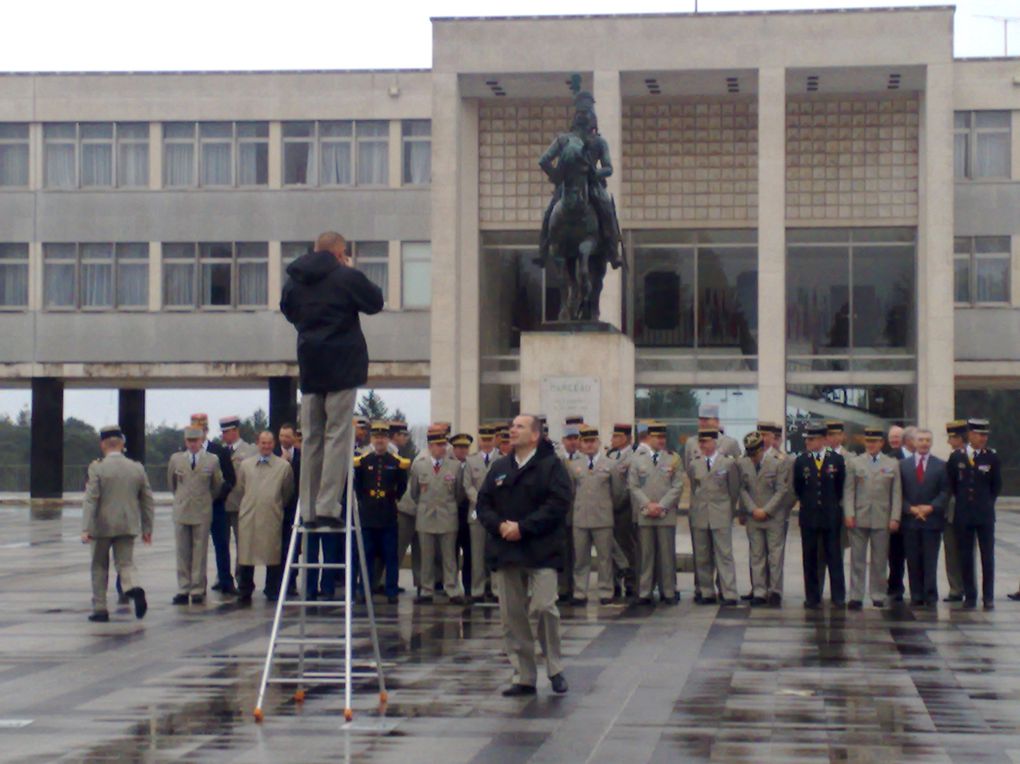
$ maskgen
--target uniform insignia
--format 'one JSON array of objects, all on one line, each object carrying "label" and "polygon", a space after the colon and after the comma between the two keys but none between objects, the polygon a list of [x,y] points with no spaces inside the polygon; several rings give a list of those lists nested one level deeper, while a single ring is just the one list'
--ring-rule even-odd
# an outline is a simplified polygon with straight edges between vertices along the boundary
[{"label": "uniform insignia", "polygon": [[456,480],[456,476],[448,474],[444,476],[444,481],[448,482],[452,482]]},{"label": "uniform insignia", "polygon": [[984,473],[985,473],[989,472],[991,468],[991,464],[980,464],[982,465],[978,465],[978,471]]},{"label": "uniform insignia", "polygon": [[507,476],[506,474],[502,474],[497,476],[495,480],[495,485],[498,487],[502,485],[505,480]]}]

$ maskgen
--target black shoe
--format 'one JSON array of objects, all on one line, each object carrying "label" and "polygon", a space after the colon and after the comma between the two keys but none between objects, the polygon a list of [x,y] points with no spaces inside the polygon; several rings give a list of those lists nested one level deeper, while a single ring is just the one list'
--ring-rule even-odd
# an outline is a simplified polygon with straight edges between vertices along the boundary
[{"label": "black shoe", "polygon": [[771,607],[781,607],[782,603],[782,596],[777,593],[770,593],[768,596],[768,605]]},{"label": "black shoe", "polygon": [[458,595],[456,595],[449,598],[449,604],[458,606],[462,606],[466,604],[465,597]]},{"label": "black shoe", "polygon": [[558,596],[557,601],[558,604],[570,604],[573,597],[569,594],[562,594]]},{"label": "black shoe", "polygon": [[173,605],[187,605],[189,602],[189,596],[186,594],[178,594],[173,597],[172,602]]},{"label": "black shoe", "polygon": [[584,599],[576,597],[571,597],[568,603],[572,606],[583,607],[587,606],[587,599]]},{"label": "black shoe", "polygon": [[118,594],[118,605],[125,605],[130,603],[130,597],[126,593],[122,592]]},{"label": "black shoe", "polygon": [[419,596],[414,599],[414,604],[433,604],[434,600],[432,596]]},{"label": "black shoe", "polygon": [[238,594],[238,590],[234,584],[228,584],[221,587],[221,594],[226,595],[236,596]]},{"label": "black shoe", "polygon": [[204,604],[205,600],[205,595],[192,595],[191,598],[191,603],[197,605]]},{"label": "black shoe", "polygon": [[[1015,601],[1020,601],[1020,591],[1007,594],[1008,599]],[[950,598],[946,598],[947,602]]]},{"label": "black shoe", "polygon": [[565,694],[568,690],[568,684],[562,671],[550,678],[553,691],[557,694]]},{"label": "black shoe", "polygon": [[926,602],[922,599],[915,599],[911,598],[910,603],[910,607],[923,607]]},{"label": "black shoe", "polygon": [[253,601],[251,592],[246,594],[239,594],[237,601],[238,606],[243,607],[250,607]]},{"label": "black shoe", "polygon": [[[955,595],[951,594],[943,599],[943,602],[951,603],[962,602],[964,598],[963,595]],[[1010,599],[1016,599],[1020,600],[1020,592],[1017,592],[1015,598],[1013,594],[1009,595]]]},{"label": "black shoe", "polygon": [[885,602],[882,600],[873,600],[872,602],[873,606],[880,609],[885,608]]},{"label": "black shoe", "polygon": [[720,605],[724,607],[732,607],[737,606],[739,600],[733,599],[728,599],[724,598],[720,600]]},{"label": "black shoe", "polygon": [[821,609],[821,602],[816,602],[804,601],[804,608],[808,610],[816,610],[816,611]]},{"label": "black shoe", "polygon": [[224,587],[223,582],[218,581],[210,587],[211,591],[222,591]]},{"label": "black shoe", "polygon": [[709,606],[717,604],[717,600],[715,596],[709,597],[703,597],[696,603],[703,606]]},{"label": "black shoe", "polygon": [[904,600],[904,595],[901,593],[897,594],[891,595],[892,602],[898,603],[902,603]]},{"label": "black shoe", "polygon": [[991,600],[985,600],[983,604],[983,608],[985,611],[989,611],[995,608],[994,602]]},{"label": "black shoe", "polygon": [[494,604],[499,602],[498,598],[495,594],[491,592],[487,592],[484,599],[485,602]]},{"label": "black shoe", "polygon": [[835,600],[831,602],[832,607],[839,609],[845,609],[846,605],[845,601],[841,600]]},{"label": "black shoe", "polygon": [[696,591],[694,595],[694,600],[695,604],[702,604],[703,597],[702,596],[700,592]]},{"label": "black shoe", "polygon": [[749,604],[753,607],[758,607],[763,606],[767,604],[767,599],[762,597],[758,597],[754,596],[749,600]]},{"label": "black shoe", "polygon": [[641,597],[637,599],[637,605],[644,605],[649,606],[653,605],[653,601],[651,597]]},{"label": "black shoe", "polygon": [[388,604],[397,604],[399,601],[399,597],[395,595],[393,596],[388,596],[387,599]]},{"label": "black shoe", "polygon": [[520,684],[513,684],[501,693],[503,697],[513,697],[532,696],[536,695],[536,688],[532,686]]},{"label": "black shoe", "polygon": [[976,600],[965,599],[963,602],[963,609],[976,609]]},{"label": "black shoe", "polygon": [[599,600],[600,605],[609,605],[613,604],[614,600],[613,598],[604,597]]},{"label": "black shoe", "polygon": [[406,589],[403,587],[399,587],[398,585],[398,594],[402,594],[406,592]]},{"label": "black shoe", "polygon": [[137,619],[142,619],[146,614],[148,607],[144,591],[141,587],[136,587],[124,593],[126,596],[134,600],[135,614]]},{"label": "black shoe", "polygon": [[98,611],[94,612],[88,616],[88,620],[92,622],[105,623],[110,621],[109,612],[105,611]]},{"label": "black shoe", "polygon": [[859,600],[850,600],[847,606],[847,609],[853,611],[858,611],[862,610],[863,606],[863,602]]},{"label": "black shoe", "polygon": [[753,593],[748,593],[748,594],[740,596],[740,600],[749,602],[754,599],[754,597]]}]

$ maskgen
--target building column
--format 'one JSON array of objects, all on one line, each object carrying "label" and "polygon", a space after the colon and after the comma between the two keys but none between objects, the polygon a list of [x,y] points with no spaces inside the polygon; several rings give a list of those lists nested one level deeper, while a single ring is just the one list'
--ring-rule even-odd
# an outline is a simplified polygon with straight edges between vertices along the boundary
[{"label": "building column", "polygon": [[[623,161],[622,130],[622,99],[619,71],[595,71],[593,77],[593,93],[596,103],[595,108],[598,119],[599,132],[609,145],[614,174],[606,181],[608,190],[616,200],[618,215],[622,215],[622,183]],[[600,302],[600,316],[602,320],[619,328],[623,329],[623,269],[607,270]]]},{"label": "building column", "polygon": [[126,440],[126,455],[133,460],[145,463],[145,431],[146,393],[145,389],[119,389],[119,407],[118,422]]},{"label": "building column", "polygon": [[786,418],[786,329],[785,314],[786,292],[785,193],[786,186],[785,117],[785,68],[769,67],[758,70],[758,374],[759,418],[784,423]]},{"label": "building column", "polygon": [[[921,100],[921,121],[919,168],[919,213],[917,271],[917,365],[918,423],[936,432],[953,417],[955,405],[953,291],[954,178],[953,171],[953,63],[928,65],[925,88]],[[932,449],[944,457],[948,450],[940,437]]]},{"label": "building column", "polygon": [[460,122],[458,173],[459,235],[457,252],[458,262],[458,308],[459,353],[454,373],[459,375],[459,398],[455,421],[458,431],[475,433],[479,424],[481,360],[480,353],[481,295],[486,292],[480,281],[480,246],[478,181],[479,173],[479,121],[477,100],[461,100],[458,109]]},{"label": "building column", "polygon": [[291,423],[297,426],[297,416],[298,412],[297,399],[298,384],[296,379],[288,376],[269,378],[269,418],[270,428],[274,433],[278,433],[280,427],[286,423]]},{"label": "building column", "polygon": [[63,416],[64,394],[64,383],[61,378],[33,377],[32,381],[30,468],[30,499],[61,499],[63,494],[63,440],[64,420]]}]

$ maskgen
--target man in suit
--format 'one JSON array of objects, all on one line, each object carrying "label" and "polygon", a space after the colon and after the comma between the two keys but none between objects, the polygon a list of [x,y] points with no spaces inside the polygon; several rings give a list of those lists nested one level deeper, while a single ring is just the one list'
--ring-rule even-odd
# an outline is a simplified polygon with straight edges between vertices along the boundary
[{"label": "man in suit", "polygon": [[[904,583],[906,559],[902,530],[890,533],[889,546],[889,570],[887,588],[887,595],[895,602],[903,602],[905,587]],[[891,447],[890,455],[897,460],[907,459],[914,454],[914,441],[917,429],[914,425],[902,429],[901,441],[898,447]]]},{"label": "man in suit", "polygon": [[745,455],[738,462],[741,475],[740,501],[749,544],[750,568],[752,589],[751,606],[770,604],[777,605],[781,602],[786,529],[785,514],[789,489],[783,462],[765,448],[765,441],[760,430],[746,434],[744,439]]},{"label": "man in suit", "polygon": [[839,530],[843,525],[841,504],[846,476],[845,462],[842,457],[828,450],[825,443],[827,431],[825,424],[810,424],[805,427],[806,451],[796,458],[793,468],[793,487],[800,504],[799,520],[802,544],[803,568],[806,594],[805,605],[807,609],[819,609],[821,604],[821,591],[818,566],[818,545],[822,544],[831,584],[832,604],[837,607],[845,606],[845,583]]},{"label": "man in suit", "polygon": [[[230,553],[229,539],[232,532],[235,543],[235,549],[238,549],[240,497],[236,484],[237,472],[242,462],[257,451],[255,446],[244,441],[240,434],[240,416],[233,415],[219,419],[221,434],[222,446],[209,442],[206,449],[220,457],[221,469],[228,463],[235,483],[223,501],[227,523],[227,532],[226,559],[229,567]],[[239,590],[231,583],[228,587],[218,582],[211,588],[225,594],[236,594]],[[216,505],[214,501],[214,526],[216,522]],[[213,533],[214,547],[217,534]],[[225,479],[228,474],[224,471]],[[227,461],[223,458],[225,453]]]},{"label": "man in suit", "polygon": [[[955,532],[955,499],[949,491],[947,481],[947,502],[943,526],[943,544],[946,573],[949,585],[949,593],[944,602],[963,602],[963,579],[959,556],[959,547]],[[966,420],[954,420],[946,424],[947,440],[951,454],[965,450],[968,429]],[[1020,592],[1014,597],[1020,600]]]},{"label": "man in suit", "polygon": [[[290,541],[299,498],[299,494],[301,462],[301,448],[297,443],[295,426],[291,423],[285,423],[279,428],[276,448],[274,454],[284,459],[291,466],[294,482],[294,489],[291,497],[284,507],[282,527],[281,570],[286,563],[286,556]],[[288,586],[287,596],[295,595],[297,591],[296,572],[292,576]],[[300,553],[300,545],[296,545],[293,560],[298,561]],[[314,571],[310,569],[306,571],[310,576]]]},{"label": "man in suit", "polygon": [[968,420],[968,444],[965,451],[954,453],[950,458],[947,469],[951,495],[955,497],[955,530],[959,547],[964,586],[964,607],[970,609],[976,607],[977,596],[974,549],[976,541],[980,548],[982,575],[982,590],[984,609],[994,609],[994,551],[995,505],[1002,488],[1001,464],[997,452],[987,447],[990,428],[988,420],[973,418]]},{"label": "man in suit", "polygon": [[930,453],[933,439],[932,431],[918,428],[914,437],[915,452],[912,456],[899,462],[903,491],[902,529],[909,573],[911,605],[933,607],[938,603],[937,578],[937,563],[948,498],[948,476],[945,462]]},{"label": "man in suit", "polygon": [[884,441],[882,428],[867,427],[865,431],[865,453],[847,457],[843,499],[844,523],[848,531],[851,545],[851,576],[848,608],[856,611],[862,609],[868,565],[868,546],[871,552],[870,587],[872,602],[875,607],[884,607],[887,582],[886,576],[889,534],[899,529],[902,506],[902,487],[899,464],[896,459],[881,453]]},{"label": "man in suit", "polygon": [[477,515],[477,506],[478,492],[481,488],[491,466],[500,455],[495,448],[496,427],[492,425],[482,425],[479,429],[479,451],[467,457],[463,473],[463,489],[469,503],[468,516],[471,556],[471,571],[470,596],[472,602],[496,601],[491,592],[490,576],[485,561],[485,528],[481,524]]},{"label": "man in suit", "polygon": [[174,497],[173,512],[177,558],[178,594],[173,597],[172,604],[181,605],[191,603],[200,604],[204,603],[207,580],[207,557],[213,502],[221,493],[224,481],[219,458],[203,448],[205,433],[200,427],[190,426],[184,430],[186,450],[171,455],[167,470],[167,480]]},{"label": "man in suit", "polygon": [[[217,582],[212,586],[212,590],[228,594],[237,594],[231,569],[230,539],[231,531],[230,519],[227,513],[226,501],[236,482],[236,476],[229,452],[222,446],[208,439],[209,423],[207,414],[199,412],[191,415],[191,426],[203,429],[203,438],[202,449],[218,458],[223,478],[223,485],[218,495],[213,497],[212,521],[209,529],[213,543],[216,558]],[[234,532],[236,544],[236,526]]]}]

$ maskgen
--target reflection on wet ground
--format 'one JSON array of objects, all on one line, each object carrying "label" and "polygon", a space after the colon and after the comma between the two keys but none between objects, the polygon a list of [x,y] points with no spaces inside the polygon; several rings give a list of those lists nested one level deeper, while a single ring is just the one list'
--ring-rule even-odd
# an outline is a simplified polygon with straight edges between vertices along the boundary
[{"label": "reflection on wet ground", "polygon": [[[485,762],[959,762],[1020,762],[1020,607],[1001,596],[1015,588],[1020,566],[1020,514],[1001,515],[997,542],[1000,602],[995,612],[967,611],[943,604],[935,612],[901,609],[804,613],[797,534],[791,531],[787,560],[787,597],[782,609],[697,607],[690,600],[691,576],[680,576],[685,599],[679,608],[597,607],[564,610],[564,649],[571,692],[554,697],[543,678],[536,699],[503,699],[498,693],[509,679],[495,608],[414,607],[406,596],[398,605],[377,608],[391,703],[381,712],[371,684],[355,695],[355,721],[343,724],[341,696],[334,690],[311,690],[304,705],[292,702],[289,688],[270,689],[264,725],[254,725],[251,715],[273,611],[264,601],[245,611],[215,597],[205,607],[173,608],[174,561],[168,511],[160,508],[155,546],[135,550],[151,609],[141,623],[122,607],[108,624],[89,624],[87,549],[77,541],[80,513],[70,508],[58,519],[32,520],[24,507],[0,507],[0,687],[0,759],[7,761],[130,762]],[[738,528],[735,533],[741,589],[746,589],[746,541]]]}]

